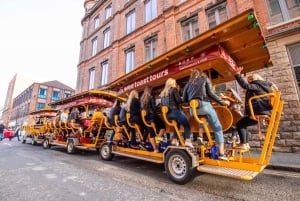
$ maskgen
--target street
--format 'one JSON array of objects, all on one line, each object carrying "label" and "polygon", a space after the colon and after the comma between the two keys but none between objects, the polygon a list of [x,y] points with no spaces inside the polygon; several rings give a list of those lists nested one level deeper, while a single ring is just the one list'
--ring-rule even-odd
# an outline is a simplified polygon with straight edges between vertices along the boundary
[{"label": "street", "polygon": [[114,157],[112,161],[102,161],[99,157],[96,151],[78,151],[74,155],[67,154],[65,149],[60,147],[53,147],[47,150],[43,149],[41,145],[22,144],[15,139],[11,141],[4,139],[0,144],[0,175],[1,179],[0,188],[0,201],[64,201],[80,201],[87,200],[91,201],[106,200],[214,200],[300,200],[299,185],[300,187],[300,174],[293,172],[285,172],[266,170],[251,181],[244,181],[218,176],[198,173],[194,180],[185,185],[178,185],[173,183],[167,178],[162,165],[155,164],[123,157]]}]

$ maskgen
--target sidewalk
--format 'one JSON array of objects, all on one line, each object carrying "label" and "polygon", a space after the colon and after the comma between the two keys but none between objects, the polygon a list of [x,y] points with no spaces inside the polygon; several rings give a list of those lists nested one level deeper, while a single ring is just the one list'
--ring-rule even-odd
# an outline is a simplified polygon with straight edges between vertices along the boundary
[{"label": "sidewalk", "polygon": [[[270,163],[267,168],[268,169],[282,170],[291,171],[300,172],[300,153],[292,153],[274,152],[273,150],[271,157]],[[259,150],[251,150],[251,153],[253,157],[259,157],[261,151]]]}]

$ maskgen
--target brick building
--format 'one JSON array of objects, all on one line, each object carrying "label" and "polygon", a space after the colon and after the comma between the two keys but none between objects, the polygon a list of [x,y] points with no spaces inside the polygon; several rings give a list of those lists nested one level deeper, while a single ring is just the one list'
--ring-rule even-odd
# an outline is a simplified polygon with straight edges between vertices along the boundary
[{"label": "brick building", "polygon": [[[270,52],[273,66],[260,72],[266,79],[276,83],[282,92],[285,103],[283,116],[274,148],[279,151],[300,152],[300,111],[299,98],[300,62],[299,58],[300,50],[300,0],[250,0],[246,1],[234,0],[115,0],[85,0],[84,4],[86,12],[82,22],[83,28],[77,78],[77,92],[95,88],[104,88],[106,84],[142,65],[154,58],[180,45],[186,41],[251,8],[254,10],[267,43],[266,44]],[[251,135],[251,146],[261,146],[257,135]]]},{"label": "brick building", "polygon": [[12,127],[29,123],[30,119],[29,118],[28,113],[48,107],[48,105],[50,102],[59,100],[63,98],[67,98],[75,93],[75,90],[68,86],[60,82],[55,80],[56,81],[51,81],[42,83],[38,83],[34,82],[27,88],[19,94],[14,98],[13,98],[11,107],[9,107],[3,115],[3,121],[8,125]]}]

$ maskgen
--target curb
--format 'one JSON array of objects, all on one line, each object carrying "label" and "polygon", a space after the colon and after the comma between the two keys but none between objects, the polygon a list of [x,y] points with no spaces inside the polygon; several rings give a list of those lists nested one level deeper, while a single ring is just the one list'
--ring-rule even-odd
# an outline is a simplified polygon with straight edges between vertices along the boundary
[{"label": "curb", "polygon": [[276,170],[283,171],[299,172],[300,172],[300,168],[299,166],[295,166],[289,165],[290,166],[282,165],[271,164],[267,166],[266,169]]}]

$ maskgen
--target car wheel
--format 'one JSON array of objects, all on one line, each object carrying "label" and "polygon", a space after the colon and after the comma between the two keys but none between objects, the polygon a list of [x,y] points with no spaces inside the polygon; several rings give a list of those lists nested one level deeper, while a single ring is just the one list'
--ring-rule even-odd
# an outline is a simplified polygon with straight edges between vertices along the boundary
[{"label": "car wheel", "polygon": [[172,181],[178,184],[184,184],[188,182],[192,179],[194,175],[195,170],[196,169],[191,167],[192,163],[191,159],[188,155],[184,150],[174,150],[167,153],[165,164],[165,169],[168,176]]},{"label": "car wheel", "polygon": [[67,144],[67,151],[70,155],[71,154],[75,153],[75,146],[73,140],[69,140],[69,142]]},{"label": "car wheel", "polygon": [[103,144],[102,143],[99,153],[102,160],[108,161],[112,160],[112,159],[114,155],[112,152],[112,144],[107,142]]}]

